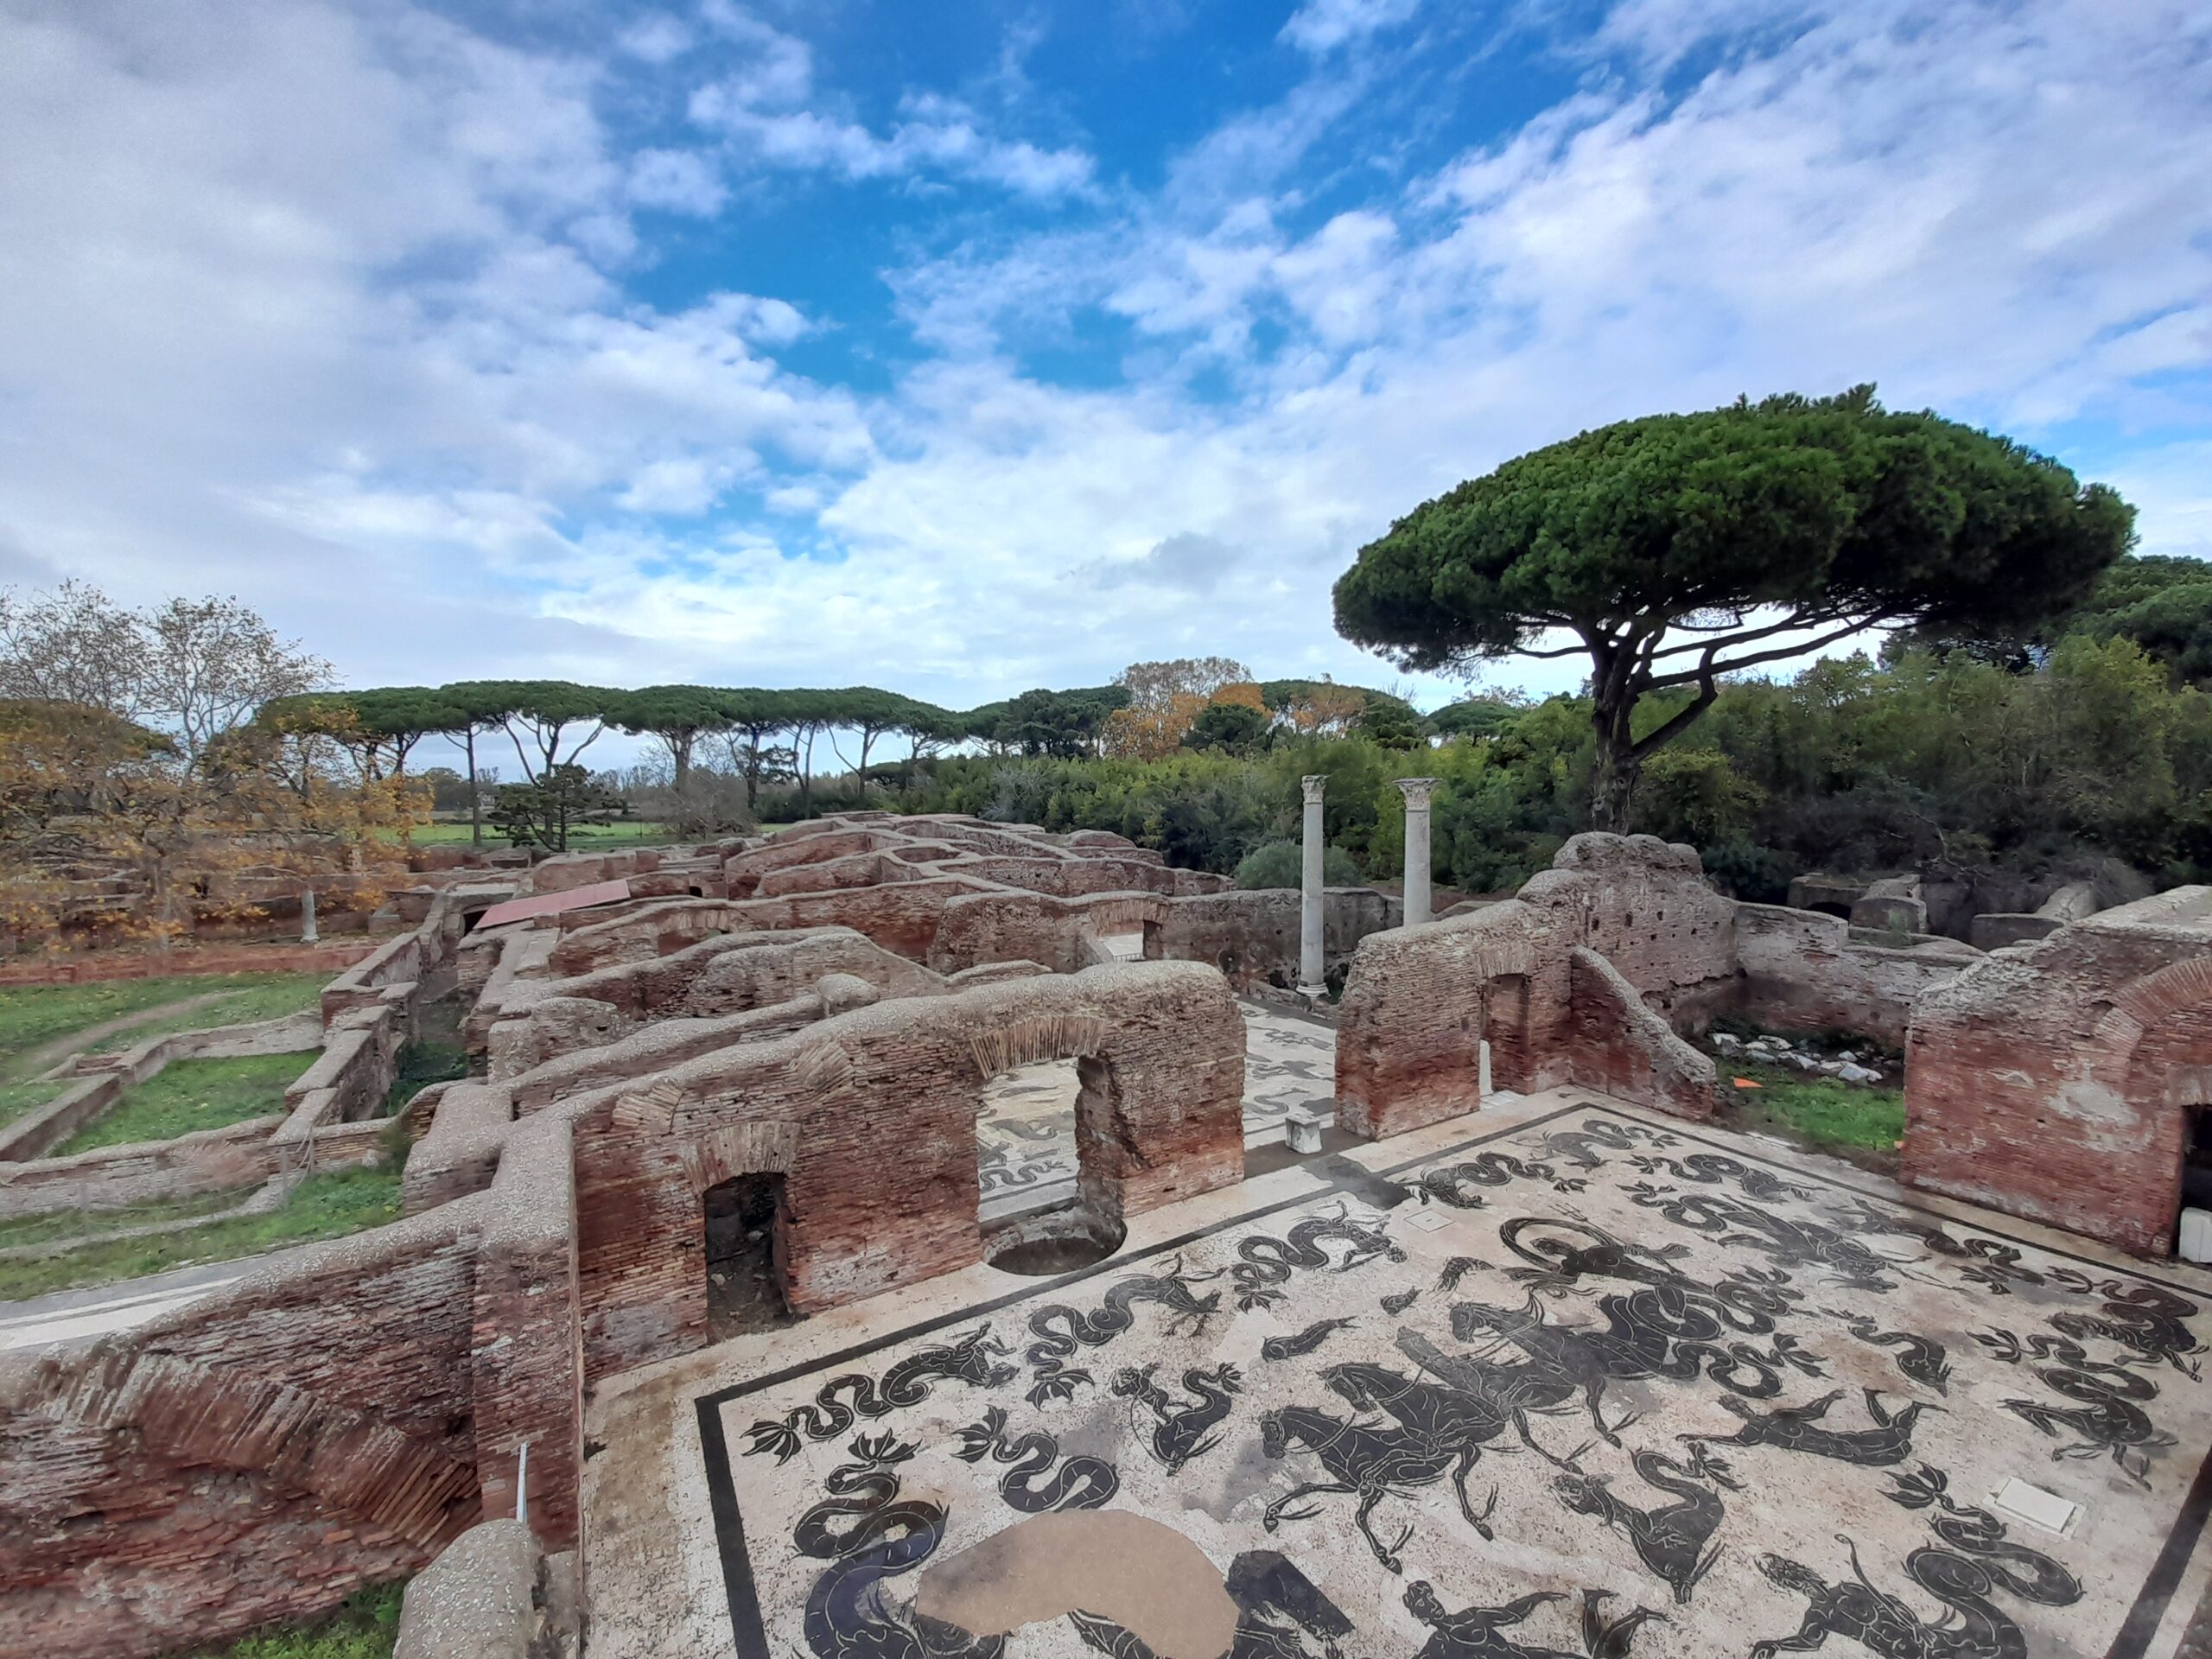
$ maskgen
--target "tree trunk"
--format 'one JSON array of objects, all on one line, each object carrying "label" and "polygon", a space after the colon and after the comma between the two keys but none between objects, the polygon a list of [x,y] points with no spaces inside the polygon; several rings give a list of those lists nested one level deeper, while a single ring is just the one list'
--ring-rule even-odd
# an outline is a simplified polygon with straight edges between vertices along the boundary
[{"label": "tree trunk", "polygon": [[673,789],[680,793],[686,785],[691,762],[694,737],[690,735],[671,736],[667,739],[672,754],[674,769]]},{"label": "tree trunk", "polygon": [[1616,709],[1601,705],[1592,712],[1596,742],[1596,762],[1591,816],[1592,829],[1622,835],[1631,833],[1633,797],[1641,770],[1641,757],[1637,754],[1629,723],[1634,703],[1632,698]]},{"label": "tree trunk", "polygon": [[472,843],[480,847],[482,840],[482,804],[474,750],[474,726],[465,731],[465,746],[468,789],[471,801]]}]

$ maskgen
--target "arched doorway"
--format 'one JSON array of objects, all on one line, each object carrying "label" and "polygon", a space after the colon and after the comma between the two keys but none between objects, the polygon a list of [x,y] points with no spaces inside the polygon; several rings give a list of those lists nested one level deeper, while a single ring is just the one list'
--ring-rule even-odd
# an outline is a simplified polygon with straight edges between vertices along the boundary
[{"label": "arched doorway", "polygon": [[707,1188],[702,1196],[709,1329],[715,1341],[789,1324],[794,1319],[785,1296],[787,1210],[784,1174],[757,1173],[734,1175]]}]

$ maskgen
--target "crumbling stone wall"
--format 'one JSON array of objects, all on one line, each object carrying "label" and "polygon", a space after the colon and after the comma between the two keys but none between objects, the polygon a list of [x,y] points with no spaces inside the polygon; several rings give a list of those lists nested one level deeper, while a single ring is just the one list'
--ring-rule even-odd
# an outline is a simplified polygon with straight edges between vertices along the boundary
[{"label": "crumbling stone wall", "polygon": [[2212,1099],[2212,888],[2183,887],[2070,925],[2036,944],[1985,958],[1916,1003],[1909,1036],[1903,1177],[1910,1184],[2084,1234],[2143,1255],[2171,1251],[2191,1112]]},{"label": "crumbling stone wall", "polygon": [[147,1327],[44,1358],[0,1355],[0,1651],[88,1659],[154,1655],[265,1621],[319,1612],[356,1587],[411,1571],[479,1513],[470,1391],[475,1211],[461,1207],[322,1248],[302,1265],[264,1274]]},{"label": "crumbling stone wall", "polygon": [[1853,944],[1843,919],[1730,901],[1706,884],[1695,850],[1646,836],[1579,836],[1512,900],[1362,940],[1338,1012],[1338,1089],[1340,1122],[1357,1135],[1394,1135],[1477,1108],[1479,1045],[1491,1042],[1494,1085],[1524,1091],[1576,1082],[1680,1116],[1703,1119],[1713,1110],[1711,1065],[1670,1033],[1702,1028],[1718,1013],[1739,1009],[1764,1019],[1899,1035],[1913,997],[1955,974],[1976,953],[1957,945],[1893,951]]},{"label": "crumbling stone wall", "polygon": [[1379,932],[1362,941],[1339,1007],[1336,1083],[1338,1125],[1366,1139],[1402,1134],[1479,1109],[1479,1049],[1487,1032],[1492,1043],[1493,1085],[1529,1092],[1568,1081],[1565,1026],[1570,1006],[1567,942],[1554,932],[1558,918],[1515,900],[1413,929]]},{"label": "crumbling stone wall", "polygon": [[1842,1030],[1866,1033],[1893,1046],[1904,1046],[1913,1006],[1926,991],[1951,979],[1981,955],[1972,948],[1939,938],[1902,950],[1855,943],[1848,922],[1832,915],[1771,906],[1741,904],[1735,906],[1735,949],[1740,976],[1734,1009],[1763,1025],[1783,1030]]},{"label": "crumbling stone wall", "polygon": [[[1301,895],[1296,889],[1265,889],[1193,895],[1163,907],[1158,920],[1145,926],[1146,958],[1203,961],[1217,966],[1240,990],[1268,984],[1284,988],[1294,988],[1300,965]],[[1333,976],[1346,968],[1361,941],[1370,935],[1399,925],[1403,917],[1402,901],[1367,887],[1328,888],[1324,894],[1324,971]]]},{"label": "crumbling stone wall", "polygon": [[701,1196],[715,1182],[741,1173],[785,1176],[787,1296],[794,1310],[813,1311],[971,1265],[982,1259],[976,1122],[987,1077],[1010,1065],[1077,1054],[1101,1067],[1096,1103],[1078,1110],[1078,1163],[1113,1188],[1119,1208],[1130,1214],[1242,1179],[1243,1022],[1223,980],[1197,964],[1117,964],[991,984],[944,997],[880,1002],[777,1039],[714,1052],[637,1085],[604,1090],[547,1108],[575,1122],[586,1374],[591,1379],[704,1344],[708,1336]]},{"label": "crumbling stone wall", "polygon": [[1572,1082],[1695,1122],[1709,1119],[1715,1109],[1716,1070],[1712,1060],[1676,1035],[1667,1021],[1608,958],[1586,945],[1571,950],[1569,979],[1572,1033],[1568,1048],[1568,1071]]}]

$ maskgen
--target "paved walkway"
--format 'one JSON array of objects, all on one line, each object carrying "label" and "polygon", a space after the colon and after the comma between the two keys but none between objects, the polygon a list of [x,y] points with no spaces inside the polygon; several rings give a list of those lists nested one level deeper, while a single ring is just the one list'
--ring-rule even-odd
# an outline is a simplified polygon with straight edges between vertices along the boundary
[{"label": "paved walkway", "polygon": [[178,1269],[112,1285],[60,1292],[26,1301],[0,1303],[0,1351],[38,1347],[130,1328],[185,1306],[239,1279],[270,1258],[263,1256]]}]

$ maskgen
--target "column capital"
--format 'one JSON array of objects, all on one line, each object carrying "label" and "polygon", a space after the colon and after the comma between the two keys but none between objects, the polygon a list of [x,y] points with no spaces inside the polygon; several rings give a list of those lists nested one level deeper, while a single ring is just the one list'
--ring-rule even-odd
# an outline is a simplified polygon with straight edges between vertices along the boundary
[{"label": "column capital", "polygon": [[1395,780],[1403,796],[1408,810],[1426,810],[1430,808],[1433,791],[1440,780],[1434,778],[1408,778]]},{"label": "column capital", "polygon": [[1328,779],[1325,774],[1305,775],[1301,779],[1304,803],[1308,805],[1323,804],[1325,787]]}]

